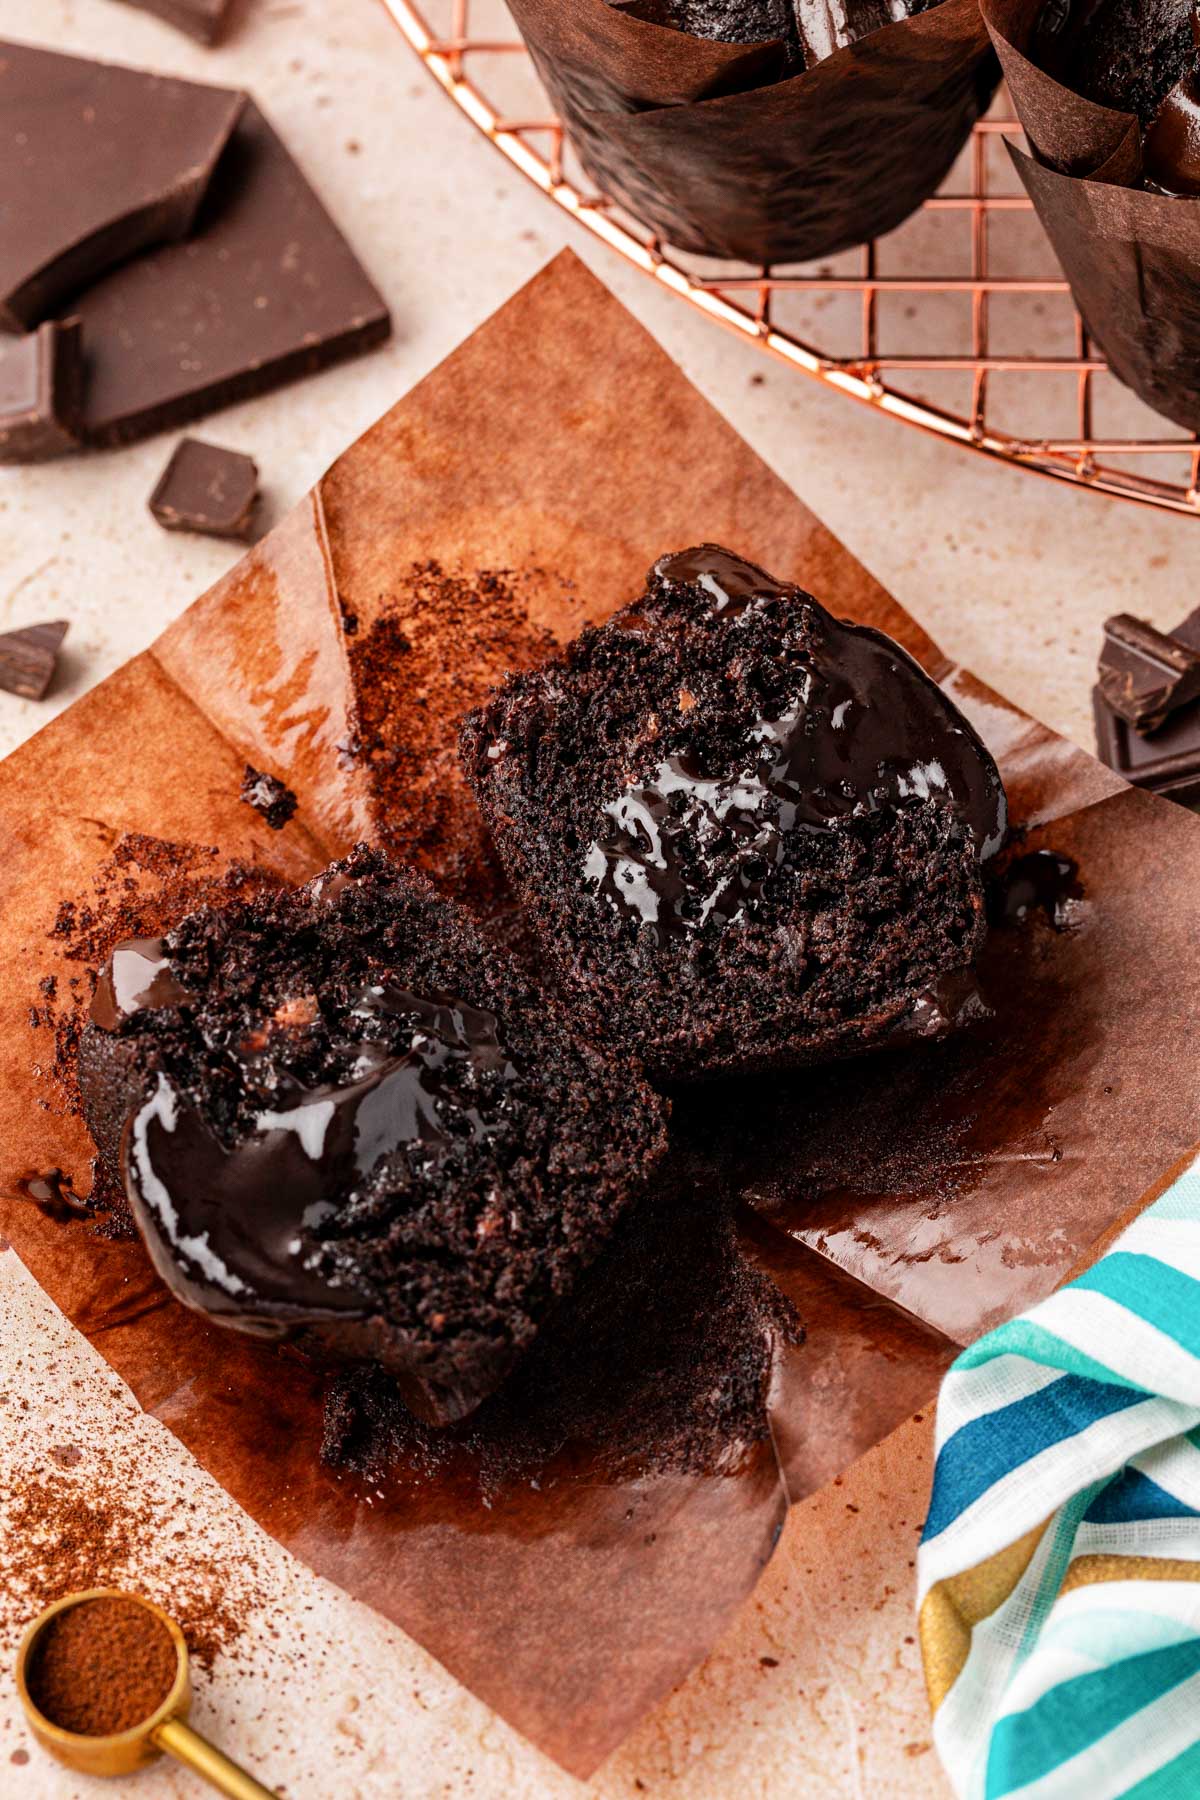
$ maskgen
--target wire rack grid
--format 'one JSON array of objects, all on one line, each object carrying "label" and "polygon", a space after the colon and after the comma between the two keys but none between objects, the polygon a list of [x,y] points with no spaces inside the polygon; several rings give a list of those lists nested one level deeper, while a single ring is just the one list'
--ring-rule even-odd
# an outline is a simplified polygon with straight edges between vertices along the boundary
[{"label": "wire rack grid", "polygon": [[424,0],[425,13],[410,0],[381,1],[436,82],[505,158],[569,216],[681,301],[737,334],[751,351],[763,353],[881,412],[981,454],[1055,479],[1190,516],[1200,515],[1200,443],[1145,408],[1111,376],[1091,345],[1060,270],[1004,150],[1004,140],[1021,136],[1002,95],[976,130],[946,183],[907,224],[886,238],[816,265],[768,269],[715,263],[673,252],[585,178],[534,74],[531,60],[500,0]]}]

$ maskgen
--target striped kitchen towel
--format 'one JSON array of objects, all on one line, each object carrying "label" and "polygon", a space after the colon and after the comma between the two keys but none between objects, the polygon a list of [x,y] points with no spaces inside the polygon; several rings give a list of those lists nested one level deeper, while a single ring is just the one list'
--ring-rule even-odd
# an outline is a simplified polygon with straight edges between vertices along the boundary
[{"label": "striped kitchen towel", "polygon": [[935,1475],[919,1560],[919,1631],[938,1750],[956,1792],[970,1800],[1101,1800],[1132,1794],[1139,1800],[1200,1800],[1200,1160],[1194,1160],[1088,1271],[1028,1313],[991,1332],[959,1357],[945,1378],[938,1406]]}]

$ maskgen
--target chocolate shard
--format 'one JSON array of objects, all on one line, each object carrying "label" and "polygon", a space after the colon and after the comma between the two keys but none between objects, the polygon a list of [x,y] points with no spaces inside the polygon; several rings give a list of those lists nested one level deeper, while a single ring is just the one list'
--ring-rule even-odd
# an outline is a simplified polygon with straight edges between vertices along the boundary
[{"label": "chocolate shard", "polygon": [[208,411],[272,389],[381,343],[391,332],[387,306],[277,135],[252,102],[246,108],[214,176],[189,241],[148,252],[113,271],[76,298],[89,349],[83,428],[89,444],[105,448],[190,422]]},{"label": "chocolate shard", "polygon": [[0,635],[0,688],[26,698],[38,700],[43,698],[54,674],[58,651],[68,628],[68,622],[56,621],[23,628]]},{"label": "chocolate shard", "polygon": [[101,273],[148,246],[182,238],[190,231],[199,205],[246,100],[242,93],[56,53],[29,45],[0,40],[0,327],[14,332],[30,329],[56,310],[70,294]]},{"label": "chocolate shard", "polygon": [[249,456],[192,438],[184,438],[174,451],[148,502],[150,511],[164,529],[187,531],[246,542],[252,537],[259,493],[257,464]]},{"label": "chocolate shard", "polygon": [[1099,690],[1113,711],[1138,731],[1147,734],[1156,731],[1170,714],[1200,697],[1200,651],[1129,614],[1117,614],[1104,623],[1105,637],[1099,664]]},{"label": "chocolate shard", "polygon": [[[1099,759],[1132,784],[1186,805],[1200,805],[1200,698],[1169,712],[1161,726],[1151,734],[1144,734],[1133,727],[1113,708],[1099,684],[1093,689],[1093,708]],[[1187,649],[1200,651],[1200,607],[1167,635]]]},{"label": "chocolate shard", "polygon": [[213,46],[223,36],[233,10],[233,0],[125,0],[125,3],[147,12],[204,44]]},{"label": "chocolate shard", "polygon": [[47,321],[34,332],[0,349],[0,463],[32,463],[64,455],[81,448],[83,368],[81,323],[76,317],[62,321]]}]

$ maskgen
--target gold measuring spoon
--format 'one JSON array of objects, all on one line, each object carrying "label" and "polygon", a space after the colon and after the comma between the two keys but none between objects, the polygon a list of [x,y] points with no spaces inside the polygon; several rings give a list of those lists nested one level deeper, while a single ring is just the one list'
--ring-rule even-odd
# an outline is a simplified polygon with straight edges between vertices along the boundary
[{"label": "gold measuring spoon", "polygon": [[[16,1670],[17,1691],[32,1730],[39,1743],[61,1762],[77,1772],[112,1777],[134,1773],[166,1751],[232,1800],[279,1800],[271,1792],[190,1727],[185,1720],[191,1701],[187,1646],[179,1627],[158,1606],[136,1594],[104,1588],[72,1593],[49,1606],[25,1631],[18,1652]],[[149,1611],[168,1631],[176,1653],[176,1672],[170,1688],[158,1707],[144,1721],[122,1732],[101,1737],[64,1730],[39,1711],[28,1692],[27,1673],[36,1644],[51,1619],[85,1602],[110,1599],[130,1601]]]}]

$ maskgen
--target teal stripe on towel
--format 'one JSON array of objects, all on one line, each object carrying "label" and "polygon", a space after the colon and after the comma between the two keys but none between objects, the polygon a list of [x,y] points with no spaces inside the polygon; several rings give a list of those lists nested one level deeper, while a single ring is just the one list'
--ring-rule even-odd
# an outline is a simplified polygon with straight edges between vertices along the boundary
[{"label": "teal stripe on towel", "polygon": [[1126,1791],[1123,1800],[1195,1800],[1200,1793],[1200,1744],[1195,1744]]},{"label": "teal stripe on towel", "polygon": [[1157,1328],[1194,1356],[1200,1356],[1200,1285],[1189,1276],[1159,1258],[1139,1253],[1113,1250],[1073,1282],[1072,1288],[1099,1292]]},{"label": "teal stripe on towel", "polygon": [[986,1800],[996,1800],[1042,1778],[1087,1749],[1133,1715],[1152,1704],[1181,1683],[1200,1672],[1200,1639],[1191,1639],[1183,1644],[1150,1651],[1064,1682],[1049,1690],[1025,1711],[1000,1718],[993,1731],[987,1765]]},{"label": "teal stripe on towel", "polygon": [[1080,1350],[1046,1326],[1030,1318],[1018,1318],[996,1328],[960,1355],[954,1365],[955,1372],[983,1366],[1006,1354],[1017,1355],[1036,1364],[1089,1378],[1133,1388],[1137,1385],[1099,1360]]}]

